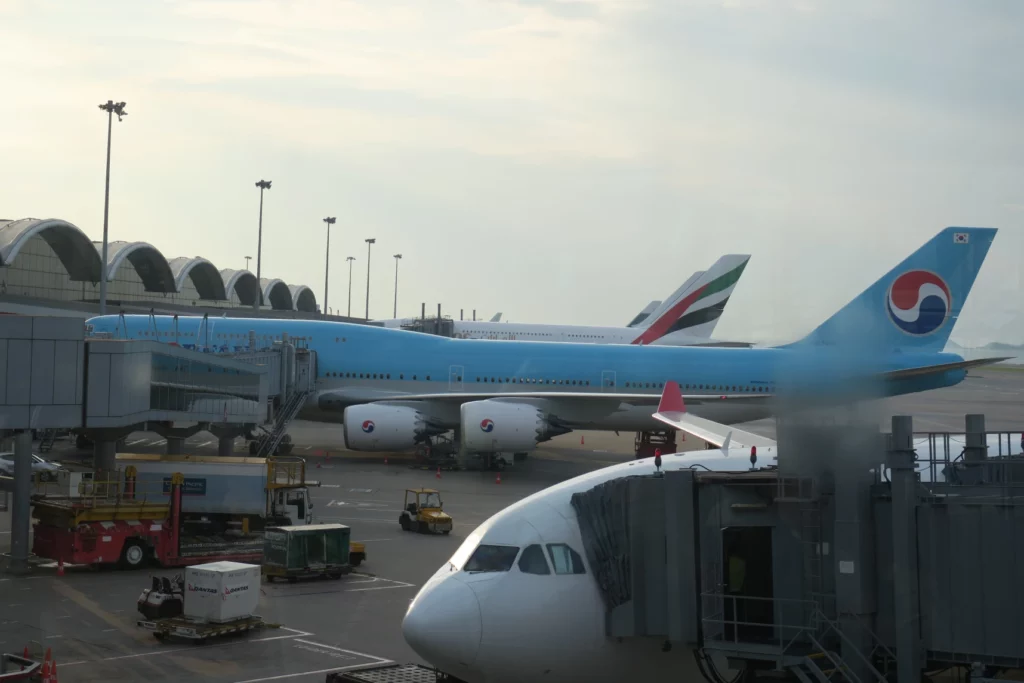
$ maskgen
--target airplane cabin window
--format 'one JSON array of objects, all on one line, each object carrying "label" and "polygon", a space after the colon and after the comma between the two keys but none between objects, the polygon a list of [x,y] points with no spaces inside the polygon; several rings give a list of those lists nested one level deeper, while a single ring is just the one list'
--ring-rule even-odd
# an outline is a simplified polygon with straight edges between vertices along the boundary
[{"label": "airplane cabin window", "polygon": [[544,556],[541,546],[535,544],[525,548],[520,558],[518,565],[521,572],[529,574],[542,575],[549,575],[551,571]]},{"label": "airplane cabin window", "polygon": [[515,546],[489,545],[479,545],[464,567],[465,572],[505,572],[511,569],[519,552],[519,548]]},{"label": "airplane cabin window", "polygon": [[548,550],[556,574],[585,574],[585,570],[582,559],[578,553],[566,544],[547,544]]}]

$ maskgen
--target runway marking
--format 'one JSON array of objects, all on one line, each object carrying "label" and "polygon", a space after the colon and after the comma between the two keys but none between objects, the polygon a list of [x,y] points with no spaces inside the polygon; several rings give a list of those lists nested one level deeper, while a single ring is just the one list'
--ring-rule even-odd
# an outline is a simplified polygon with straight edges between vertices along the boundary
[{"label": "runway marking", "polygon": [[340,488],[341,485],[337,484],[321,484],[320,487],[323,488]]},{"label": "runway marking", "polygon": [[242,681],[237,681],[233,683],[261,683],[267,681],[281,680],[289,678],[327,673],[346,671],[372,666],[384,664],[391,664],[393,660],[381,659],[376,659],[375,661],[359,664],[318,670],[299,672],[255,679],[249,679]]},{"label": "runway marking", "polygon": [[176,648],[158,649],[146,652],[115,656],[93,660],[81,660],[61,664],[61,667],[66,667],[84,664],[96,664],[106,662],[168,654],[172,654],[203,649],[209,650],[213,647],[228,647],[251,643],[264,642],[309,636],[314,634],[285,627],[278,627],[282,630],[291,631],[291,635],[269,637],[265,638],[228,641],[214,644],[200,645]]}]

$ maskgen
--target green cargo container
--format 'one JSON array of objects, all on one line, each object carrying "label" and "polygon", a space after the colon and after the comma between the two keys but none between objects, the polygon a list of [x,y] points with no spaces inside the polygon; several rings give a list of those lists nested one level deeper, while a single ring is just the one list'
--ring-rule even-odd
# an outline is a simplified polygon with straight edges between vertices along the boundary
[{"label": "green cargo container", "polygon": [[264,544],[263,573],[269,581],[276,577],[285,577],[290,580],[320,576],[336,578],[351,571],[350,556],[350,527],[339,524],[318,524],[316,525],[267,527],[264,533]]}]

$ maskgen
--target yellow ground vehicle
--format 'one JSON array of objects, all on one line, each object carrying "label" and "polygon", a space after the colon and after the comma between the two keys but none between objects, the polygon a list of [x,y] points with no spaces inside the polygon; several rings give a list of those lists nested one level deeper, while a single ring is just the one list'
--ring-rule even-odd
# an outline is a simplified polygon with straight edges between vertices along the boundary
[{"label": "yellow ground vehicle", "polygon": [[361,542],[350,542],[350,562],[352,566],[359,566],[366,557],[365,545]]},{"label": "yellow ground vehicle", "polygon": [[452,518],[442,511],[442,501],[438,490],[421,488],[419,489],[405,489],[405,499],[399,522],[402,529],[407,531],[411,530],[423,533],[433,533],[440,532],[447,535],[451,530],[453,523]]}]

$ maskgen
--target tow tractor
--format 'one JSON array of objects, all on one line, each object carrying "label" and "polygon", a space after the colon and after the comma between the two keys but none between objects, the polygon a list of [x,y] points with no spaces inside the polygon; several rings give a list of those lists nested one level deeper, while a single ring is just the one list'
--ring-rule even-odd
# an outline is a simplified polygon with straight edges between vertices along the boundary
[{"label": "tow tractor", "polygon": [[406,489],[403,507],[399,520],[400,525],[403,530],[424,533],[433,533],[440,532],[447,535],[451,530],[453,525],[453,519],[447,514],[443,512],[443,505],[439,491],[432,489],[421,488],[417,489]]}]

